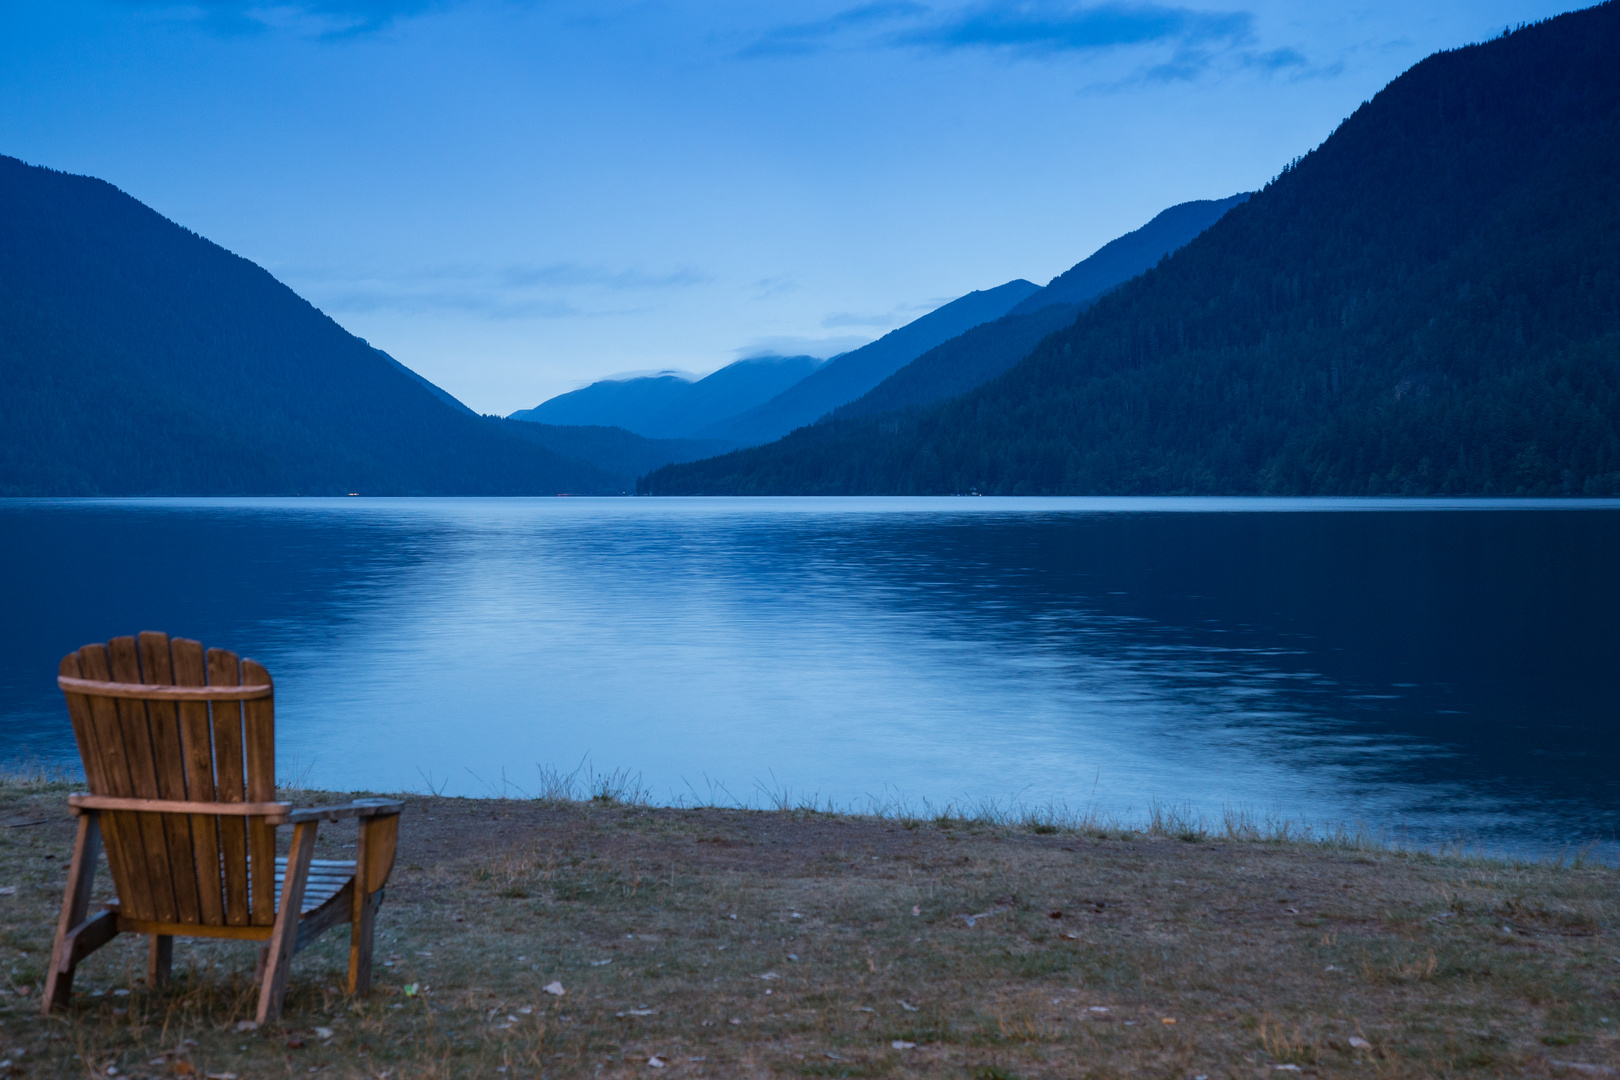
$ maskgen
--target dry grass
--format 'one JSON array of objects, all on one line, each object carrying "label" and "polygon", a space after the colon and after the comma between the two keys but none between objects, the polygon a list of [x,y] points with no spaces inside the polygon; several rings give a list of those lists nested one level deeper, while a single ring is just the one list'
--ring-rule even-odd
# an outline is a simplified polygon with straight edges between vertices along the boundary
[{"label": "dry grass", "polygon": [[[624,782],[558,783],[531,800],[413,798],[380,926],[378,991],[363,1001],[339,993],[346,939],[336,931],[296,960],[286,1019],[272,1030],[238,1031],[251,1012],[251,946],[179,943],[174,986],[151,991],[143,983],[144,943],[120,940],[86,961],[71,1012],[47,1021],[36,1016],[38,986],[71,839],[58,783],[0,786],[0,824],[44,823],[0,830],[0,912],[0,1055],[21,1075],[444,1077],[620,1076],[1279,1077],[1294,1073],[1392,1076],[1620,1075],[1617,949],[1612,941],[1618,873],[1608,866],[1529,864],[1388,850],[1351,834],[1279,839],[1277,826],[1235,818],[1214,828],[1166,810],[1142,831],[1048,815],[862,815],[626,805]],[[353,834],[334,828],[322,842],[336,855]]]}]

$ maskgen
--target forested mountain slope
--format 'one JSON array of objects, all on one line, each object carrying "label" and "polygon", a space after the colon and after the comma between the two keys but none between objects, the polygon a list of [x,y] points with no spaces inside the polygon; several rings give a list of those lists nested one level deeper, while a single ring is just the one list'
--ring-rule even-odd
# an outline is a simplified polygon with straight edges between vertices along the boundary
[{"label": "forested mountain slope", "polygon": [[861,397],[827,414],[831,419],[867,416],[930,404],[965,393],[981,385],[1018,363],[1046,336],[1072,323],[1084,306],[1079,304],[1052,304],[1029,312],[1006,315],[995,321],[971,329],[923,354]]},{"label": "forested mountain slope", "polygon": [[0,495],[275,494],[546,494],[621,490],[621,485],[600,470],[504,432],[498,422],[474,415],[342,328],[259,268],[158,215],[107,183],[0,159]]},{"label": "forested mountain slope", "polygon": [[1235,206],[1247,200],[1248,192],[1218,200],[1201,200],[1180,204],[1161,212],[1146,225],[1108,243],[1020,303],[1000,319],[977,326],[919,356],[858,399],[828,414],[835,418],[865,416],[929,404],[965,393],[987,382],[1023,359],[1044,336],[1072,322],[1079,312],[1112,289],[1151,268],[1166,255],[1184,246]]},{"label": "forested mountain slope", "polygon": [[1248,200],[1250,193],[1245,192],[1217,200],[1197,200],[1175,205],[1159,213],[1143,226],[1105,244],[1091,255],[1052,280],[1039,292],[1020,302],[1009,314],[1026,314],[1054,304],[1084,305],[1151,268],[1164,256],[1178,250],[1207,229],[1233,208]]},{"label": "forested mountain slope", "polygon": [[1355,112],[1325,143],[1160,266],[1106,297],[997,380],[939,406],[816,425],[774,445],[654,472],[640,486],[653,492],[1422,493],[1606,494],[1620,492],[1620,62],[1620,6],[1610,2],[1424,60]]}]

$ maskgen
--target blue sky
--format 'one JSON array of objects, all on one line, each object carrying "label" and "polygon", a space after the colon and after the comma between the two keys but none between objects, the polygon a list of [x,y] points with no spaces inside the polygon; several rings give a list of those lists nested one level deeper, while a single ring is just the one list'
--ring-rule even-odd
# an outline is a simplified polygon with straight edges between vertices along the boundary
[{"label": "blue sky", "polygon": [[871,339],[957,295],[1022,276],[1041,283],[1169,204],[1255,188],[1320,141],[1367,97],[1422,56],[1580,5],[1534,0],[1171,3],[965,2],[575,2],[571,0],[16,0],[0,4],[0,154],[107,179],[171,218],[263,265],[340,322],[483,411],[506,413],[607,374],[666,367],[701,372],[760,351],[834,353]]}]

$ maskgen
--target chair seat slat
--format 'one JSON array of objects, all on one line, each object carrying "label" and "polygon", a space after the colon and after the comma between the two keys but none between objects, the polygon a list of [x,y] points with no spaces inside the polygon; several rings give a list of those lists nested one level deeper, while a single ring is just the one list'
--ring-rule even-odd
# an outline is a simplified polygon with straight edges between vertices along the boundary
[{"label": "chair seat slat", "polygon": [[[311,861],[319,864],[314,866],[308,879],[300,913],[305,914],[317,908],[336,895],[353,880],[356,866],[355,861],[327,860]],[[275,890],[278,902],[286,870],[286,857],[279,855],[276,859]],[[118,901],[114,899],[104,906],[111,908],[118,907]]]},{"label": "chair seat slat", "polygon": [[[319,907],[349,884],[354,877],[356,866],[355,861],[325,860],[311,860],[311,868],[306,884],[300,914],[305,914]],[[285,856],[276,856],[275,890],[278,902],[285,877],[287,860]]]}]

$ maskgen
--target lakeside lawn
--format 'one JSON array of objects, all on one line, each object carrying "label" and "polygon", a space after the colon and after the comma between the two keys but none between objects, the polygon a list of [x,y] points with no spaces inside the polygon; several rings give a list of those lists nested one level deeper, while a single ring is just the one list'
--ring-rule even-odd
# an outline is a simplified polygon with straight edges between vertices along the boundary
[{"label": "lakeside lawn", "polygon": [[[399,857],[379,920],[377,990],[366,1000],[343,995],[347,932],[339,927],[295,960],[285,1016],[277,1024],[251,1030],[253,949],[249,944],[177,941],[174,985],[151,991],[144,985],[145,939],[122,937],[81,965],[72,1009],[44,1020],[37,1002],[72,838],[64,785],[10,780],[0,791],[0,1072],[29,1077],[653,1077],[1009,1077],[1620,1076],[1620,955],[1613,937],[1620,872],[1599,864],[1531,864],[1397,851],[1357,842],[1266,838],[1243,826],[1215,834],[1172,821],[1144,831],[946,818],[924,820],[785,811],[650,808],[615,801],[408,799]],[[324,826],[318,856],[341,858],[354,826]],[[346,798],[296,792],[300,802]]]}]

